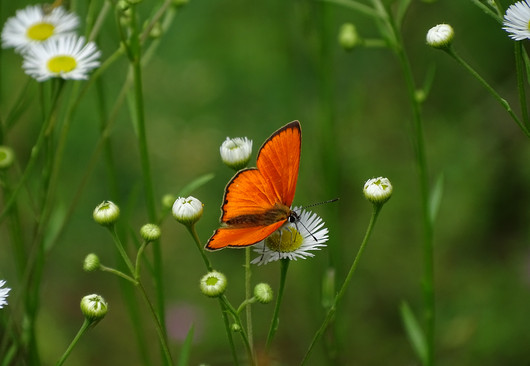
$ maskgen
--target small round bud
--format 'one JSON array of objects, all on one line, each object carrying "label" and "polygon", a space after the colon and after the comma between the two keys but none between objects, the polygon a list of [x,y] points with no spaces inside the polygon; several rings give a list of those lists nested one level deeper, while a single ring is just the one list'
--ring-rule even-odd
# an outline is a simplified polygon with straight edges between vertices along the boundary
[{"label": "small round bud", "polygon": [[255,286],[254,291],[254,296],[258,302],[262,304],[266,304],[271,302],[273,298],[273,293],[272,289],[269,284],[265,283],[260,283]]},{"label": "small round bud", "polygon": [[235,170],[239,170],[247,166],[252,152],[252,141],[245,137],[243,138],[235,137],[237,138],[229,138],[227,137],[220,147],[220,153],[222,160],[226,165]]},{"label": "small round bud", "polygon": [[15,157],[14,151],[9,147],[0,145],[0,169],[6,169],[8,168],[14,163]]},{"label": "small round bud", "polygon": [[381,177],[369,179],[365,184],[363,191],[366,198],[371,202],[375,204],[383,204],[391,197],[393,188],[390,182],[387,178]]},{"label": "small round bud", "polygon": [[171,194],[165,194],[162,198],[161,202],[162,202],[163,207],[166,209],[171,209],[177,197],[175,195]]},{"label": "small round bud", "polygon": [[148,224],[143,225],[140,230],[140,234],[143,239],[148,242],[150,242],[155,241],[159,239],[161,235],[161,230],[159,226],[155,224],[148,223]]},{"label": "small round bud", "polygon": [[340,28],[338,38],[339,43],[345,50],[349,51],[351,50],[362,42],[360,37],[354,25],[350,23],[344,23]]},{"label": "small round bud", "polygon": [[120,210],[118,206],[111,201],[104,201],[94,209],[93,216],[94,220],[99,224],[104,226],[108,226],[114,224],[118,219],[120,214]]},{"label": "small round bud", "polygon": [[156,22],[151,29],[149,33],[149,36],[154,39],[160,38],[163,32],[162,31],[162,27],[160,23],[158,22]]},{"label": "small round bud", "polygon": [[429,46],[439,49],[443,49],[449,47],[454,37],[454,30],[450,25],[446,24],[439,24],[429,30],[426,36],[426,41]]},{"label": "small round bud", "polygon": [[100,262],[99,258],[96,254],[92,253],[86,256],[84,260],[83,267],[84,271],[89,272],[94,271],[100,268]]},{"label": "small round bud", "polygon": [[201,217],[203,212],[203,204],[197,199],[191,196],[185,198],[181,197],[177,198],[173,205],[172,210],[173,215],[177,221],[185,225],[191,225],[198,221]]},{"label": "small round bud", "polygon": [[108,305],[106,301],[101,296],[96,294],[91,294],[93,295],[88,295],[82,298],[80,305],[81,311],[87,320],[92,323],[97,322],[105,317],[108,310]]},{"label": "small round bud", "polygon": [[210,297],[218,297],[223,294],[227,286],[227,280],[224,274],[216,271],[212,271],[203,276],[200,281],[200,288],[202,293]]},{"label": "small round bud", "polygon": [[241,331],[241,327],[240,325],[236,323],[232,323],[230,327],[232,331],[232,332],[237,333]]}]

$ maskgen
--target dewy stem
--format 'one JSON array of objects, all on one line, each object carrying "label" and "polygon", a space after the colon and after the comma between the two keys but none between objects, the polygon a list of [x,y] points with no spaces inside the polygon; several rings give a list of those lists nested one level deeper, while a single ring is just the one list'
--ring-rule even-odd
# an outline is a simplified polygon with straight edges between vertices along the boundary
[{"label": "dewy stem", "polygon": [[304,365],[307,361],[311,352],[315,345],[320,339],[335,314],[337,306],[343,297],[357,267],[362,254],[370,237],[376,222],[377,218],[383,205],[373,204],[373,208],[372,215],[363,240],[343,284],[334,299],[333,303],[329,309],[321,326],[315,335],[300,365]]}]

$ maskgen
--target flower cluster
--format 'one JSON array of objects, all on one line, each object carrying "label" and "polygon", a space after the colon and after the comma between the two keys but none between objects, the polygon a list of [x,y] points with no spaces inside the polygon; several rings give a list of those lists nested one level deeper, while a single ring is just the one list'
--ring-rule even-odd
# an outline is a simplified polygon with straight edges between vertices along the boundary
[{"label": "flower cluster", "polygon": [[12,48],[24,58],[22,67],[26,73],[40,82],[53,78],[72,79],[78,80],[87,79],[90,71],[99,66],[100,52],[92,41],[87,43],[84,37],[75,35],[75,30],[79,24],[79,17],[75,14],[67,11],[60,6],[49,8],[43,5],[31,5],[23,9],[17,11],[15,15],[7,20],[2,30],[1,39],[3,48]]}]

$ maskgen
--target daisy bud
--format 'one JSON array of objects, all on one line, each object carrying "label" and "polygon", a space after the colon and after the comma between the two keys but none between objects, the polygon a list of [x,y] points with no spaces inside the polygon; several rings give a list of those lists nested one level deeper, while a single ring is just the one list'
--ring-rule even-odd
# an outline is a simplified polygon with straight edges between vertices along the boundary
[{"label": "daisy bud", "polygon": [[216,271],[212,271],[203,276],[200,281],[200,286],[201,292],[207,296],[212,297],[218,297],[223,294],[227,286],[227,280],[224,274]]},{"label": "daisy bud", "polygon": [[81,311],[87,320],[92,323],[95,323],[99,321],[104,318],[108,310],[108,305],[106,301],[101,296],[96,294],[91,294],[93,295],[88,295],[82,298],[80,305]]},{"label": "daisy bud", "polygon": [[172,209],[172,213],[176,220],[181,223],[185,225],[191,225],[198,221],[201,217],[203,212],[203,204],[197,199],[191,196],[186,198],[180,197],[174,202]]},{"label": "daisy bud", "polygon": [[162,197],[161,201],[162,205],[163,205],[164,209],[171,209],[177,197],[174,196],[176,195],[170,194],[166,194]]},{"label": "daisy bud", "polygon": [[15,158],[15,155],[13,151],[10,147],[4,146],[0,146],[0,169],[6,169],[10,167],[14,162]]},{"label": "daisy bud", "polygon": [[347,51],[353,50],[353,48],[361,43],[361,39],[357,32],[356,28],[353,24],[349,23],[345,23],[340,27],[338,39],[340,45]]},{"label": "daisy bud", "polygon": [[260,283],[255,286],[254,291],[254,296],[258,302],[262,304],[266,304],[271,302],[273,298],[273,293],[272,289],[269,284],[265,283]]},{"label": "daisy bud", "polygon": [[96,254],[92,253],[86,256],[84,260],[83,267],[84,271],[89,272],[94,271],[100,268],[100,262],[99,258]]},{"label": "daisy bud", "polygon": [[381,177],[369,179],[365,184],[363,191],[366,198],[371,202],[375,204],[383,204],[391,197],[393,188],[390,182],[387,178]]},{"label": "daisy bud", "polygon": [[450,25],[446,24],[439,24],[429,30],[426,37],[426,41],[428,45],[434,48],[439,49],[443,49],[449,47],[454,37],[454,30]]},{"label": "daisy bud", "polygon": [[99,224],[105,226],[109,226],[114,224],[118,219],[120,214],[120,210],[118,206],[111,201],[104,201],[94,209],[93,216],[94,220]]},{"label": "daisy bud", "polygon": [[249,162],[252,151],[252,141],[245,137],[243,138],[228,138],[222,143],[220,148],[220,152],[222,160],[226,165],[235,170],[239,170],[245,167]]},{"label": "daisy bud", "polygon": [[237,333],[241,331],[241,328],[239,324],[233,323],[232,323],[230,327],[232,331],[232,332]]},{"label": "daisy bud", "polygon": [[161,230],[159,226],[155,224],[148,223],[148,224],[143,225],[140,230],[140,234],[143,239],[148,242],[150,242],[155,241],[159,239],[161,235]]}]

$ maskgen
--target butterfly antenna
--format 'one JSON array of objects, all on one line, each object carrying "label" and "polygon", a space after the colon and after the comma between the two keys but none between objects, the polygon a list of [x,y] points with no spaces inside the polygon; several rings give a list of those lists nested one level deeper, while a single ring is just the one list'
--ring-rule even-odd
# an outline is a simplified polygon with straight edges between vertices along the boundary
[{"label": "butterfly antenna", "polygon": [[316,206],[329,203],[335,202],[339,200],[338,196],[337,198],[332,199],[325,201],[320,202],[311,204],[306,206],[303,206],[300,208],[305,209]]}]

